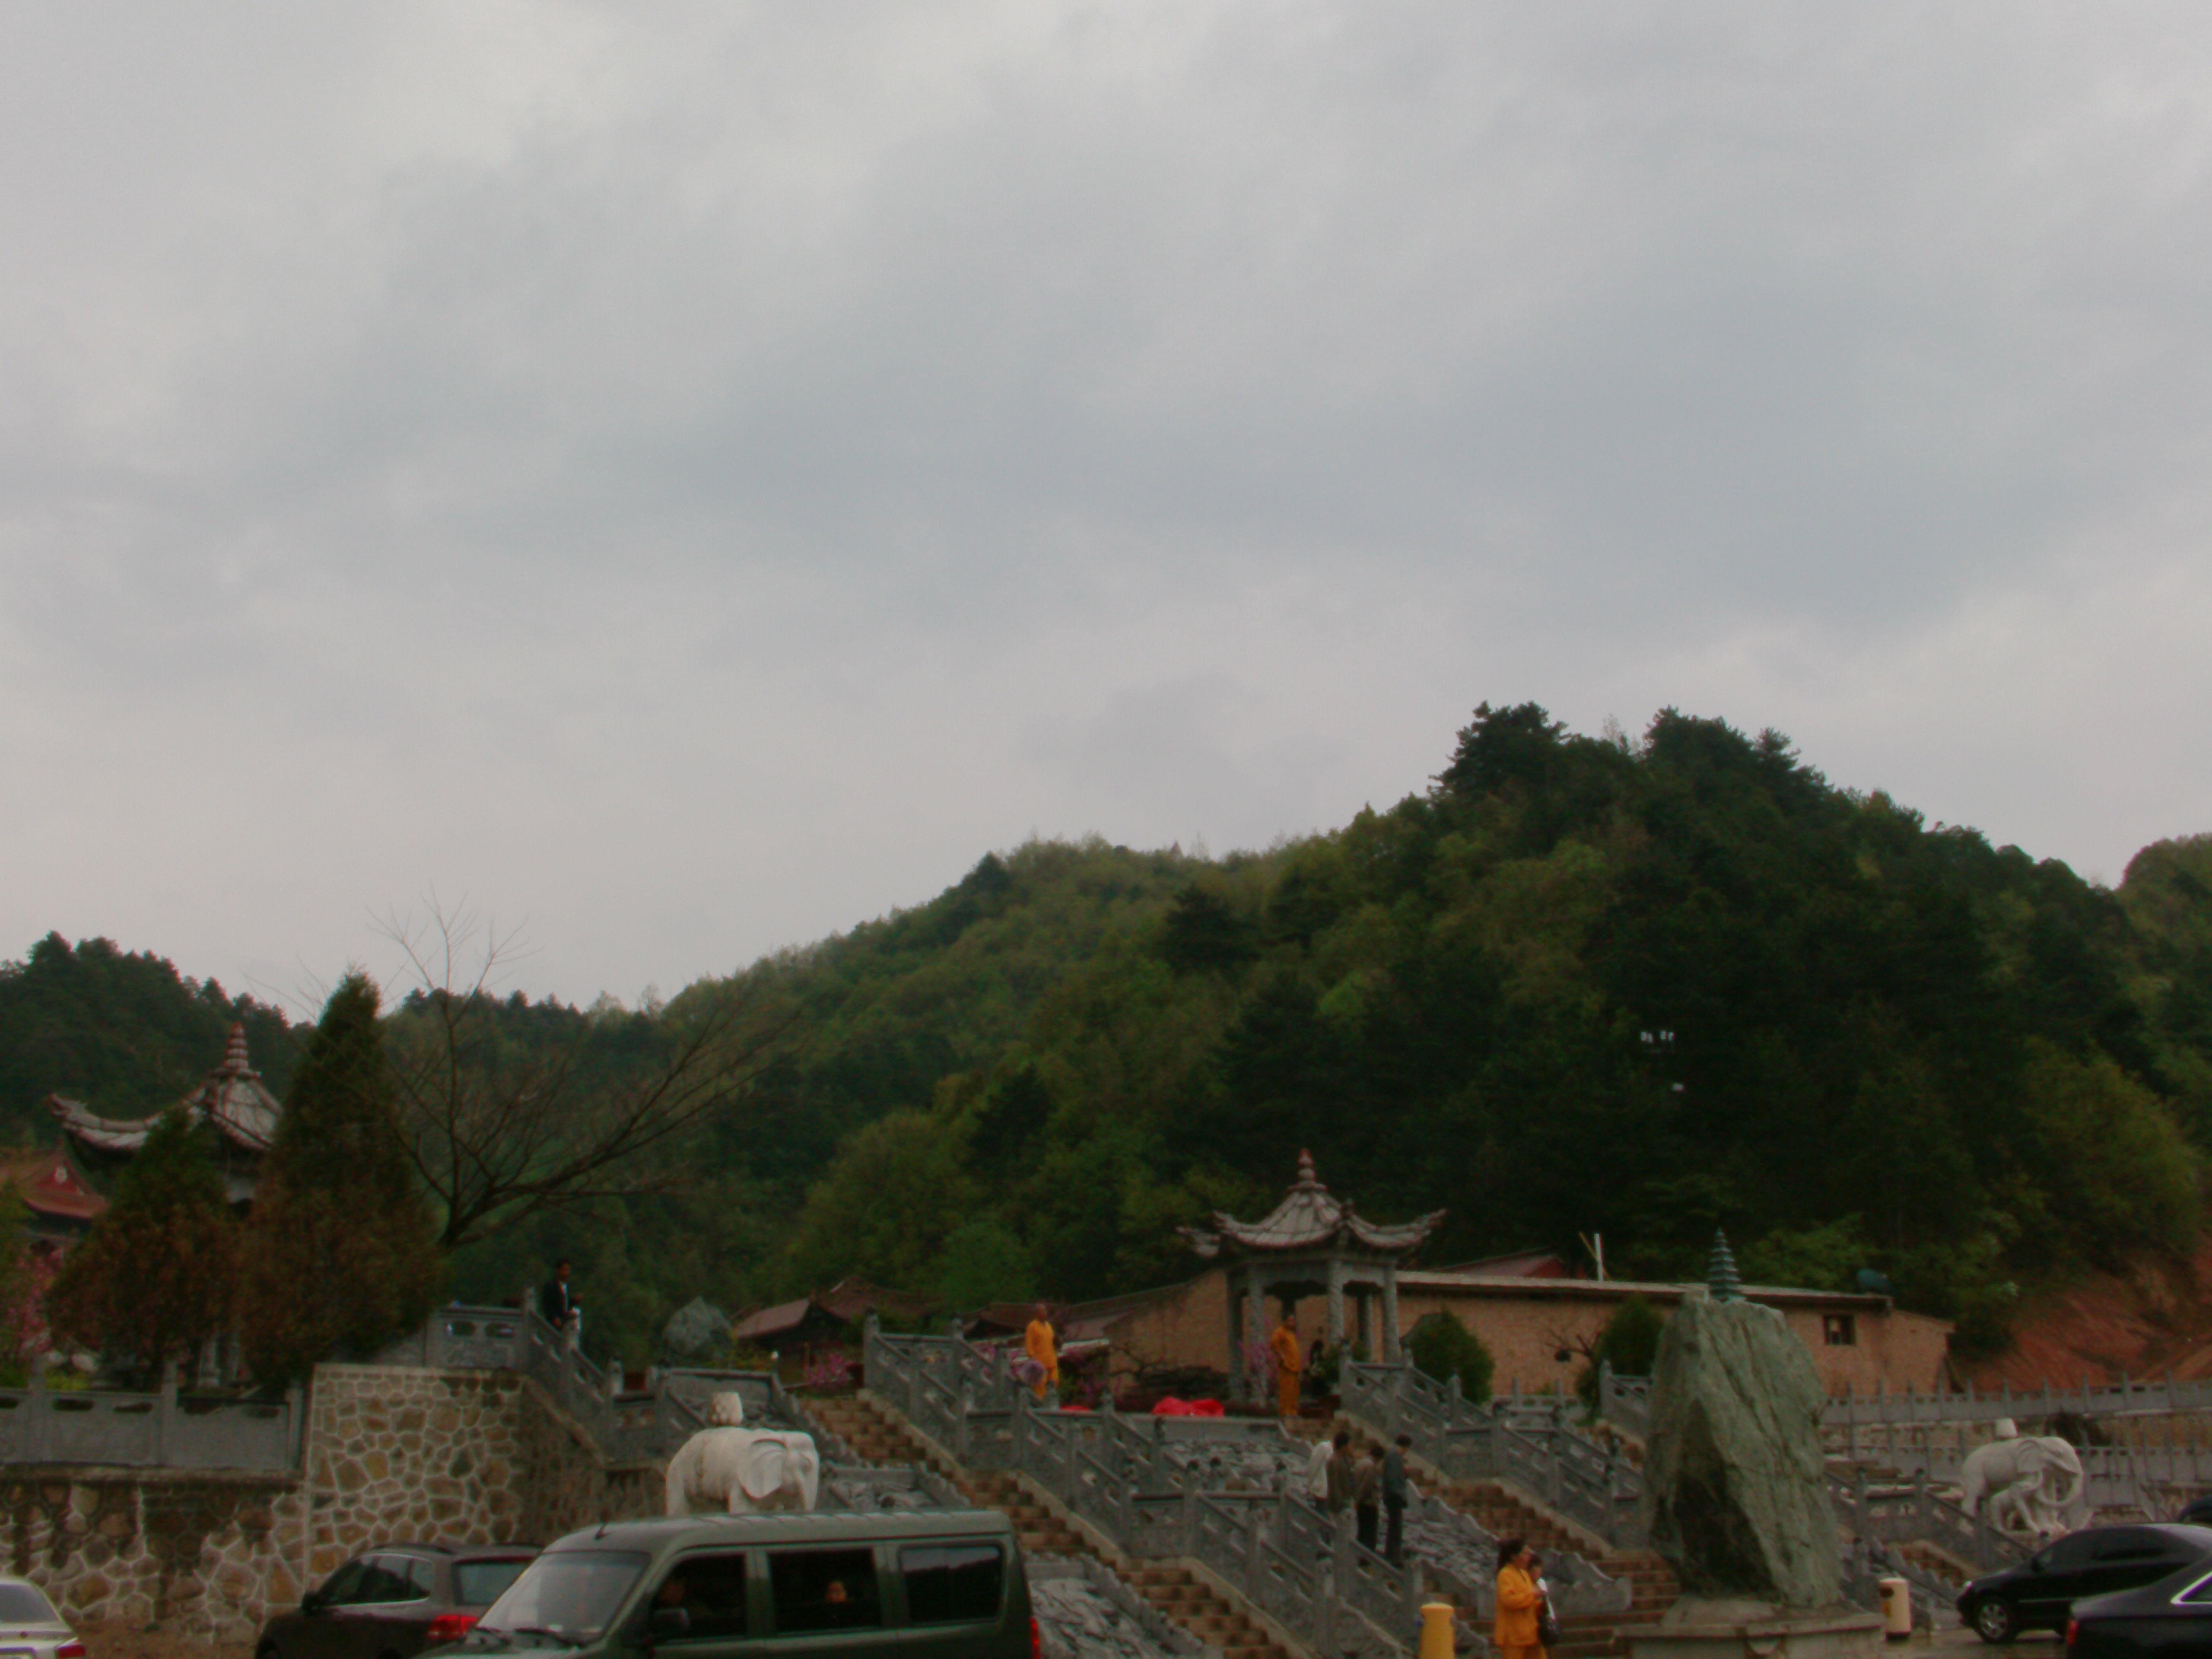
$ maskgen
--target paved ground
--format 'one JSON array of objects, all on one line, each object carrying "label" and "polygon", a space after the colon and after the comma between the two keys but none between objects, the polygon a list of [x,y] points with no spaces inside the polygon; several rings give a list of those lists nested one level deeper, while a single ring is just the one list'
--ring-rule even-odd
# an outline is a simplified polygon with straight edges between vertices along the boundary
[{"label": "paved ground", "polygon": [[248,1643],[226,1644],[194,1640],[162,1630],[148,1630],[121,1623],[94,1623],[79,1626],[77,1632],[87,1646],[88,1659],[250,1659],[252,1650]]}]

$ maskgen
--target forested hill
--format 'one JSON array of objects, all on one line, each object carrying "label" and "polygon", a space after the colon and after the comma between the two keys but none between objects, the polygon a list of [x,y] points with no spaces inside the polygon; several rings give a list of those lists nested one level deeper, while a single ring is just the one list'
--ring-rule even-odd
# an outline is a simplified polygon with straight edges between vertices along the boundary
[{"label": "forested hill", "polygon": [[[1273,1203],[1306,1146],[1332,1186],[1380,1220],[1447,1206],[1438,1261],[1601,1232],[1615,1272],[1694,1272],[1718,1224],[1741,1245],[1747,1277],[1842,1285],[1865,1267],[1888,1273],[1906,1304],[1960,1316],[1973,1336],[1995,1340],[2020,1286],[2195,1240],[2212,1116],[2212,836],[2159,843],[2136,857],[2118,891],[1823,780],[1778,738],[1662,713],[1639,743],[1577,737],[1530,707],[1479,711],[1431,786],[1324,836],[1214,861],[1103,845],[1033,844],[991,858],[930,903],[684,993],[659,1019],[739,988],[794,1009],[800,1038],[748,1103],[680,1154],[690,1192],[541,1222],[464,1255],[459,1289],[507,1291],[559,1249],[576,1256],[598,1335],[641,1355],[665,1312],[698,1292],[732,1306],[857,1272],[968,1302],[1039,1291],[1074,1298],[1139,1288],[1189,1271],[1173,1228],[1217,1205],[1251,1211]],[[590,1020],[583,1012],[515,1002],[517,1031]],[[0,1033],[36,969],[0,972]]]},{"label": "forested hill", "polygon": [[[896,1107],[848,1136],[808,1196],[783,1283],[816,1282],[846,1269],[967,1296],[1023,1284],[1073,1297],[1131,1289],[1186,1270],[1171,1228],[1212,1203],[1267,1204],[1310,1146],[1331,1184],[1381,1218],[1448,1206],[1439,1261],[1601,1232],[1617,1271],[1692,1272],[1720,1224],[1745,1245],[1747,1272],[1775,1280],[1845,1283],[1863,1266],[1887,1273],[1906,1302],[1992,1330],[2018,1285],[2143,1247],[2185,1248],[2198,1225],[2200,1156],[2212,1135],[2212,838],[2160,844],[2137,857],[2117,895],[1965,829],[1929,828],[1907,808],[1830,786],[1781,739],[1668,712],[1637,744],[1572,736],[1534,707],[1480,711],[1431,787],[1327,836],[1257,856],[1172,869],[1113,850],[1029,848],[878,934],[861,933],[795,969],[871,982],[879,1053],[950,1012],[965,1036],[892,1095],[832,1091],[842,1128]],[[1021,1018],[1018,994],[989,1001],[989,1029],[939,1001],[944,975],[979,972],[1012,921],[1038,903],[1097,915],[1097,897],[1068,908],[1069,884],[1127,870],[1126,917],[1050,961],[1060,977]],[[932,941],[896,966],[892,937]]]}]

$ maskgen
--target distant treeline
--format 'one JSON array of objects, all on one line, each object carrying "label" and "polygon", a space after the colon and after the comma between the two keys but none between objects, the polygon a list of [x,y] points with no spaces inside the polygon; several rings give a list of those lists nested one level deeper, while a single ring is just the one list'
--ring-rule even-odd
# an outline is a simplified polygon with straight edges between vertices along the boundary
[{"label": "distant treeline", "polygon": [[[1252,1214],[1274,1202],[1308,1147],[1328,1182],[1379,1220],[1449,1208],[1431,1261],[1602,1236],[1615,1274],[1691,1273],[1725,1225],[1751,1279],[1842,1286],[1864,1267],[1887,1274],[1905,1304],[1960,1318],[1972,1341],[1996,1342],[2020,1286],[2194,1239],[2212,1121],[2212,836],[2158,843],[2137,856],[2117,893],[1874,795],[1833,787],[1780,738],[1666,711],[1638,742],[1576,736],[1527,705],[1478,711],[1431,787],[1328,835],[1218,860],[1086,843],[1033,843],[991,857],[932,902],[685,992],[664,1012],[617,1015],[510,999],[501,1015],[520,1045],[605,1022],[605,1064],[617,1069],[641,1026],[738,990],[796,1013],[798,1038],[744,1103],[672,1152],[691,1180],[678,1196],[604,1202],[463,1251],[455,1282],[465,1294],[512,1293],[560,1252],[574,1255],[592,1340],[642,1358],[660,1319],[696,1293],[732,1307],[859,1273],[964,1303],[1037,1292],[1080,1298],[1144,1287],[1191,1271],[1174,1228],[1218,1206]],[[48,939],[0,974],[0,1111],[27,1125],[39,1096],[59,1087],[119,1115],[172,1099],[219,1054],[223,1024],[247,1018],[263,1068],[280,1089],[296,1041],[279,1015],[104,944]]]}]

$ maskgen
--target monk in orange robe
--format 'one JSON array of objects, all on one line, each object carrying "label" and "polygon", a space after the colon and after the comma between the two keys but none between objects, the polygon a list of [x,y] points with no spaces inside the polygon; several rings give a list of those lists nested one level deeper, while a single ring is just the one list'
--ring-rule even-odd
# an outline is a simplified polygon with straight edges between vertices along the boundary
[{"label": "monk in orange robe", "polygon": [[1060,1370],[1054,1331],[1049,1321],[1048,1305],[1040,1302],[1036,1307],[1035,1316],[1026,1329],[1024,1345],[1026,1356],[1041,1368],[1041,1373],[1033,1385],[1036,1399],[1041,1402],[1046,1398],[1048,1388],[1056,1390],[1060,1381]]},{"label": "monk in orange robe", "polygon": [[1286,1419],[1297,1415],[1304,1363],[1301,1346],[1287,1314],[1280,1320],[1269,1341],[1277,1363],[1279,1414]]}]

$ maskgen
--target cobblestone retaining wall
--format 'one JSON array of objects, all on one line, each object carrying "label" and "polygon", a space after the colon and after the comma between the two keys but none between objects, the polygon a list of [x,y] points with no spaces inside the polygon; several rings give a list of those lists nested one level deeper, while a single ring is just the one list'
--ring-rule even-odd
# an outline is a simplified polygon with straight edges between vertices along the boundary
[{"label": "cobblestone retaining wall", "polygon": [[44,1468],[0,1469],[0,1538],[10,1570],[42,1585],[71,1620],[153,1624],[198,1638],[249,1639],[267,1611],[289,1605],[350,1555],[375,1544],[410,1540],[543,1543],[583,1525],[661,1512],[663,1484],[657,1466],[606,1468],[586,1433],[534,1386],[514,1373],[325,1365],[313,1380],[303,1474],[299,1478],[197,1472]]},{"label": "cobblestone retaining wall", "polygon": [[70,1620],[120,1620],[137,1626],[157,1623],[200,1638],[249,1638],[267,1607],[298,1600],[301,1587],[295,1573],[306,1510],[298,1484],[288,1479],[197,1472],[94,1470],[51,1468],[0,1472],[8,1571],[41,1585]]}]

